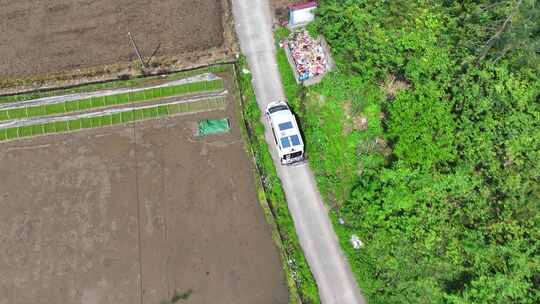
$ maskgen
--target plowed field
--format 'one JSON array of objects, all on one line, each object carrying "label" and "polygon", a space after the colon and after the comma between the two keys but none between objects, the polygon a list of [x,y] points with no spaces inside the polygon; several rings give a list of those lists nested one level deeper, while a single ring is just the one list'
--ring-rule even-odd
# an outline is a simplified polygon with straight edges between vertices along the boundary
[{"label": "plowed field", "polygon": [[0,77],[20,77],[128,62],[137,58],[126,34],[131,32],[143,54],[148,57],[157,50],[157,55],[176,55],[198,53],[207,54],[209,49],[222,47],[224,43],[224,9],[228,9],[225,0],[162,0],[158,1],[136,0],[0,0]]}]

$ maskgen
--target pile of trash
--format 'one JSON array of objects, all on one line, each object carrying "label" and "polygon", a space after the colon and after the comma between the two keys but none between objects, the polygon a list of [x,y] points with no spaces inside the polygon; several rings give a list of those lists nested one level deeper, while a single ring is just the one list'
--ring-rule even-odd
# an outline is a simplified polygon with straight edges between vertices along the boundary
[{"label": "pile of trash", "polygon": [[320,42],[312,38],[306,30],[302,30],[291,33],[288,40],[288,46],[292,57],[296,67],[296,70],[299,76],[299,82],[325,73],[327,61],[324,50]]}]

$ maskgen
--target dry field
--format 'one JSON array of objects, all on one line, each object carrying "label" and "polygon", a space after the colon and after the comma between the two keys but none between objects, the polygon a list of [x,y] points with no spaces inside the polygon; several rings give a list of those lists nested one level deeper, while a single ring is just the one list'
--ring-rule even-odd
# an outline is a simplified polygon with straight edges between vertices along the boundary
[{"label": "dry field", "polygon": [[126,33],[131,32],[146,60],[155,53],[154,58],[161,58],[158,62],[176,68],[203,64],[232,55],[234,47],[230,5],[228,0],[165,0],[157,1],[135,0],[45,0],[41,1],[29,0],[0,0],[0,79],[4,88],[9,86],[9,79],[39,79],[41,84],[46,78],[70,80],[70,74],[82,77],[96,76],[101,73],[129,73],[130,63],[137,59]]},{"label": "dry field", "polygon": [[[233,107],[229,105],[228,110],[142,122],[127,126],[119,126],[11,142],[0,145],[0,304],[29,303],[98,304],[102,303],[129,304],[135,303],[152,304],[169,303],[175,292],[190,294],[188,298],[176,303],[265,304],[288,303],[288,293],[278,253],[258,202],[250,163],[236,121]],[[198,138],[192,135],[198,119],[230,117],[232,121],[232,133]]]}]

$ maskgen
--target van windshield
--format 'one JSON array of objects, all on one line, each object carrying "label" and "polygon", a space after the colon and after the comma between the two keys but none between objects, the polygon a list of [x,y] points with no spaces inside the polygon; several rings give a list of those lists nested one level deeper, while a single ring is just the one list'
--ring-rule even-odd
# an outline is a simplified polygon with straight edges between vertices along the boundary
[{"label": "van windshield", "polygon": [[274,107],[273,107],[269,109],[268,108],[268,112],[272,114],[273,113],[284,110],[288,110],[288,107],[285,105],[279,105]]}]

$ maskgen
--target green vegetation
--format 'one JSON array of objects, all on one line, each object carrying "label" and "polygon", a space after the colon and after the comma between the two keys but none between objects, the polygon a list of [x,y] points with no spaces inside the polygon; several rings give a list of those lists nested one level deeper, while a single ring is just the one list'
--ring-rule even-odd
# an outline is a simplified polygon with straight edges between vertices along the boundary
[{"label": "green vegetation", "polygon": [[189,299],[189,298],[193,292],[191,289],[189,290],[181,293],[177,291],[175,291],[175,293],[171,299],[171,303],[175,303],[179,301],[180,300],[185,300]]},{"label": "green vegetation", "polygon": [[[240,81],[241,91],[243,98],[243,116],[246,121],[251,148],[253,152],[264,190],[264,193],[260,194],[261,198],[267,200],[272,217],[279,233],[279,241],[282,253],[285,260],[286,266],[285,272],[288,273],[288,279],[294,279],[293,287],[289,281],[289,286],[291,294],[291,303],[295,303],[294,294],[298,293],[303,304],[311,304],[320,303],[317,286],[300,246],[299,242],[280,181],[275,168],[267,145],[264,136],[264,127],[261,121],[261,112],[257,104],[254,92],[251,83],[251,74],[245,74],[240,72],[238,76]],[[247,69],[247,65],[242,57],[239,63],[239,70]]]},{"label": "green vegetation", "polygon": [[191,296],[193,293],[193,291],[194,290],[190,289],[184,292],[175,291],[173,295],[169,301],[169,299],[161,301],[160,304],[174,304],[180,301],[181,300],[188,300]]},{"label": "green vegetation", "polygon": [[[280,51],[278,59],[287,96],[298,115],[305,134],[309,159],[326,202],[331,206],[336,230],[363,292],[371,303],[539,303],[540,299],[540,59],[540,8],[535,1],[489,1],[463,2],[441,1],[413,1],[321,0],[320,15],[311,30],[323,34],[332,47],[338,70],[327,75],[322,83],[308,88],[299,88],[295,83]],[[348,240],[355,233],[365,244],[360,250],[354,250]],[[338,224],[337,218],[342,218],[346,224]]]},{"label": "green vegetation", "polygon": [[99,116],[87,117],[79,118],[75,117],[70,120],[41,123],[25,126],[4,129],[0,129],[0,141],[16,139],[27,137],[75,131],[81,129],[97,128],[111,125],[120,124],[172,115],[224,108],[226,104],[226,98],[217,98],[215,99],[204,99],[191,102],[157,105],[137,108],[127,111],[116,113],[105,113]]},{"label": "green vegetation", "polygon": [[214,79],[216,80],[194,82],[164,87],[150,88],[138,91],[134,91],[106,96],[95,97],[84,99],[51,104],[40,105],[6,110],[0,110],[0,121],[12,119],[21,119],[40,116],[78,112],[87,110],[131,103],[136,103],[145,102],[154,99],[164,98],[183,94],[222,90],[224,87],[223,79]]},{"label": "green vegetation", "polygon": [[290,97],[288,101],[292,107],[298,109],[300,105],[299,102],[300,102],[299,97],[303,96],[303,87],[297,85],[295,78],[294,73],[290,66],[284,49],[278,47],[279,43],[282,39],[287,38],[290,33],[288,29],[283,27],[276,28],[275,36],[277,52],[277,57],[278,69],[285,72],[281,73],[282,82],[284,87],[285,95],[288,97]]},{"label": "green vegetation", "polygon": [[0,103],[8,103],[12,102],[23,101],[40,98],[47,97],[65,95],[77,93],[98,91],[107,89],[130,88],[139,86],[157,81],[171,81],[198,75],[204,73],[217,73],[229,71],[231,64],[217,64],[208,67],[172,73],[166,76],[161,75],[157,76],[147,76],[124,80],[109,81],[93,84],[87,84],[64,89],[46,90],[39,90],[32,92],[22,94],[12,95],[0,96]]}]

